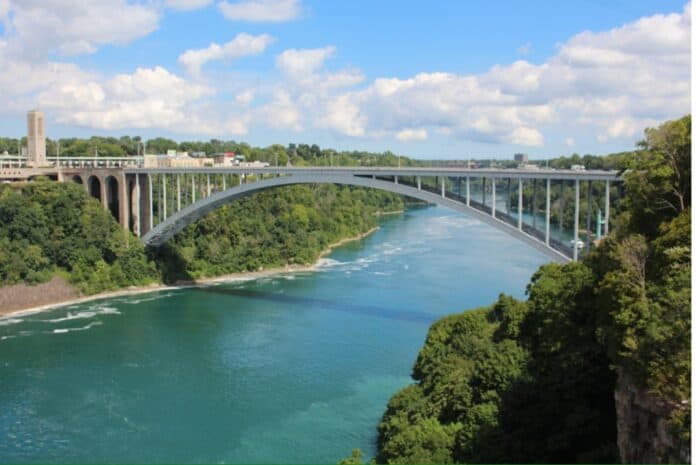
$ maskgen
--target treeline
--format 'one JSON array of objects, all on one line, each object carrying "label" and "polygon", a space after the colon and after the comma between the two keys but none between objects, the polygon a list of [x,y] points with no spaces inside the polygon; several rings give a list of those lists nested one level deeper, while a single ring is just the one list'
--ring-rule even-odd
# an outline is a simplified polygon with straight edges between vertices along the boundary
[{"label": "treeline", "polygon": [[614,392],[618,382],[650,392],[671,408],[670,424],[674,447],[653,451],[650,461],[688,461],[690,435],[691,213],[691,120],[689,116],[646,131],[646,138],[628,158],[625,179],[626,196],[614,232],[581,262],[543,265],[531,278],[525,302],[502,295],[493,306],[447,317],[433,324],[412,371],[415,382],[392,397],[379,427],[377,463],[390,463],[619,462]]},{"label": "treeline", "polygon": [[47,281],[56,273],[66,274],[72,283],[88,294],[131,285],[147,284],[159,280],[155,264],[147,258],[142,244],[138,239],[122,230],[109,212],[105,210],[97,201],[86,194],[83,186],[72,183],[58,183],[45,180],[18,185],[3,184],[0,188],[0,286],[22,282],[33,284]]},{"label": "treeline", "polygon": [[[415,160],[386,151],[381,153],[362,151],[338,151],[331,149],[321,149],[317,144],[299,144],[291,143],[286,146],[275,144],[265,147],[254,147],[245,142],[227,141],[212,139],[208,141],[185,141],[179,142],[161,137],[145,140],[138,136],[106,137],[94,136],[87,139],[73,138],[53,139],[47,138],[46,143],[47,156],[76,157],[124,157],[145,154],[165,154],[169,149],[182,152],[211,154],[229,152],[244,155],[247,161],[260,161],[275,165],[284,166],[289,163],[296,166],[424,166],[427,162]],[[21,146],[26,146],[26,138],[0,138],[0,153],[6,152],[11,155],[18,155]]]},{"label": "treeline", "polygon": [[215,211],[183,231],[160,249],[147,251],[135,236],[121,229],[110,213],[84,192],[84,187],[73,183],[58,183],[44,180],[29,183],[0,186],[0,286],[23,282],[32,284],[47,281],[56,273],[63,275],[84,293],[89,294],[134,285],[185,280],[291,264],[312,263],[322,250],[337,240],[363,233],[376,225],[376,212],[403,209],[403,201],[397,195],[371,190],[330,185],[286,187],[268,191],[246,198]]},{"label": "treeline", "polygon": [[323,184],[319,185],[298,185],[261,192],[225,206],[186,228],[154,253],[165,280],[191,279],[293,264],[312,264],[326,247],[339,240],[364,233],[377,225],[376,212],[402,210],[404,206],[401,197],[390,193],[368,189]]}]

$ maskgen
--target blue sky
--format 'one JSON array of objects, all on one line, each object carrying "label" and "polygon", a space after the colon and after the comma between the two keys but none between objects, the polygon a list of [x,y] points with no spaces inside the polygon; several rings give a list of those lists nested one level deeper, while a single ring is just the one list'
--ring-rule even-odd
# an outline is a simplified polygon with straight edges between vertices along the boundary
[{"label": "blue sky", "polygon": [[508,157],[521,150],[539,158],[571,153],[605,153],[632,148],[645,127],[690,111],[690,4],[674,1],[478,2],[255,0],[164,0],[152,1],[98,0],[81,3],[65,0],[0,0],[0,67],[17,71],[0,76],[0,134],[12,136],[24,134],[24,111],[37,106],[46,112],[50,137],[87,136],[93,134],[165,136],[180,140],[217,138],[243,140],[255,145],[302,142],[341,149],[389,150],[424,158]]}]

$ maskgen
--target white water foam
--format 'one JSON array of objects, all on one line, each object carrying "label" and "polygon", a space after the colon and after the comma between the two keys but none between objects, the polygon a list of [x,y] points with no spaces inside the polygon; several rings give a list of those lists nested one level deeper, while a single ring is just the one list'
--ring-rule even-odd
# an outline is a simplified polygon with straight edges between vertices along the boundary
[{"label": "white water foam", "polygon": [[74,313],[70,312],[64,317],[47,320],[41,320],[45,322],[56,323],[78,319],[85,319],[92,318],[98,315],[117,314],[121,314],[115,307],[99,306],[95,307],[90,307],[90,310]]},{"label": "white water foam", "polygon": [[322,258],[317,261],[316,265],[316,269],[319,270],[329,268],[331,268],[345,264],[345,262],[341,262],[337,260],[329,258]]},{"label": "white water foam", "polygon": [[23,321],[22,319],[10,318],[6,318],[8,319],[0,319],[0,326],[6,326],[19,323]]},{"label": "white water foam", "polygon": [[129,305],[139,304],[145,302],[153,301],[172,296],[174,293],[167,293],[151,295],[146,297],[138,297],[134,296],[129,298],[123,299],[121,302],[125,304],[131,304]]},{"label": "white water foam", "polygon": [[54,329],[51,333],[58,334],[62,334],[67,333],[73,331],[84,331],[89,329],[92,327],[97,326],[103,324],[99,321],[94,321],[83,327],[73,328],[62,328]]}]

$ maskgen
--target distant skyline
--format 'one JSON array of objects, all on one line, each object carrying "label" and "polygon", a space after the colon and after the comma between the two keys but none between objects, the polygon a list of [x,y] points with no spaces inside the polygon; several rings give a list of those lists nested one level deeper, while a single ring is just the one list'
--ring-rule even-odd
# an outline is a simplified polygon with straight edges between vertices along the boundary
[{"label": "distant skyline", "polygon": [[516,151],[540,158],[578,153],[607,153],[632,149],[645,128],[691,112],[691,4],[680,1],[591,0],[568,2],[409,1],[215,0],[89,0],[0,0],[0,137],[26,135],[26,112],[36,107],[45,112],[48,138],[137,135],[147,138],[161,136],[179,140],[232,139],[258,145],[305,143],[341,150],[391,151],[416,158],[511,158]]}]

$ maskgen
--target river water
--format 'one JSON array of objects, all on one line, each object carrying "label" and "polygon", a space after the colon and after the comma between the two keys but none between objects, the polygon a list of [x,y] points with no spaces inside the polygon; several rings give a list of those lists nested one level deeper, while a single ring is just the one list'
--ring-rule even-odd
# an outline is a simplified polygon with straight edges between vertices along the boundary
[{"label": "river water", "polygon": [[441,208],[428,207],[381,219],[381,228],[366,239],[343,246],[322,261],[319,270],[206,287],[163,291],[91,302],[27,316],[0,320],[0,462],[155,462],[334,463],[358,446],[369,459],[375,454],[376,426],[390,396],[410,381],[410,371],[431,323],[443,315],[492,303],[502,291],[522,298],[530,275],[547,259],[531,248],[479,222]]}]

